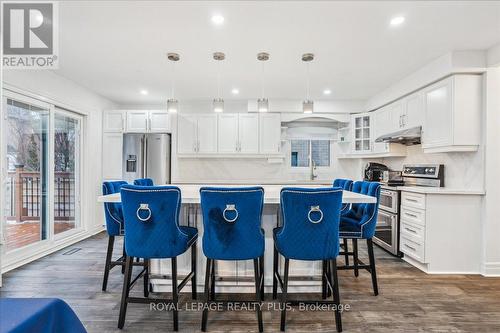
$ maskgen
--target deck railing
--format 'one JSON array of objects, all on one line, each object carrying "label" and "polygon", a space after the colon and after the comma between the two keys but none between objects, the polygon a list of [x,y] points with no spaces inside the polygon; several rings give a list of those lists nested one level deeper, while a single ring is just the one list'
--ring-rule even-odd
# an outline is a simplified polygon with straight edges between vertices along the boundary
[{"label": "deck railing", "polygon": [[[47,192],[47,189],[42,188],[40,177],[40,172],[33,172],[23,171],[20,167],[14,171],[8,172],[6,194],[7,200],[5,208],[6,210],[5,214],[8,220],[22,221],[39,220],[42,207],[43,194]],[[54,216],[56,220],[63,221],[72,220],[75,216],[75,184],[74,173],[68,172],[55,172],[54,197]]]}]

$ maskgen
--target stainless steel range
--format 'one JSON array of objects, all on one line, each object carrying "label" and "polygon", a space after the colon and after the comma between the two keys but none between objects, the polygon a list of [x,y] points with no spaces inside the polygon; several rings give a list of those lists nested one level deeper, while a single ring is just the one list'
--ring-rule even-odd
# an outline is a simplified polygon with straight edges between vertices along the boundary
[{"label": "stainless steel range", "polygon": [[[400,186],[391,186],[386,183],[382,183],[382,187],[380,195],[380,200],[378,217],[375,235],[373,239],[374,243],[385,249],[389,252],[397,256],[403,256],[399,249],[400,208]],[[402,174],[404,186],[419,186],[444,187],[444,165],[440,164],[408,164],[403,166]]]}]

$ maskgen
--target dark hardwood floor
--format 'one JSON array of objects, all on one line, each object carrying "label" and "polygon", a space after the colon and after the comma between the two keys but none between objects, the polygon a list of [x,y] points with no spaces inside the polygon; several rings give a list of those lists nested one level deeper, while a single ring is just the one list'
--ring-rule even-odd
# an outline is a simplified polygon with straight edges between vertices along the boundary
[{"label": "dark hardwood floor", "polygon": [[[339,271],[341,302],[351,306],[351,310],[343,313],[344,332],[500,332],[500,278],[488,278],[470,275],[427,275],[376,247],[376,254],[380,294],[376,297],[372,295],[370,275],[363,270],[356,279],[350,271]],[[84,324],[89,332],[118,332],[117,325],[122,278],[118,267],[111,271],[108,292],[101,292],[102,275],[107,239],[103,233],[3,275],[3,286],[0,290],[0,297],[60,297],[70,304]],[[149,311],[149,305],[131,304],[128,309],[124,332],[163,332],[172,330],[172,316],[170,312]],[[334,312],[313,311],[302,312],[296,310],[288,314],[287,332],[335,332]],[[256,315],[253,311],[227,312],[210,312],[208,326],[208,332],[248,332],[257,331]],[[184,310],[179,313],[180,332],[200,332],[201,312]],[[268,332],[279,332],[279,311],[263,311],[264,329]],[[361,246],[361,259],[367,258],[366,249]],[[190,300],[190,292],[181,297],[181,302]],[[70,255],[64,253],[75,248],[81,249]],[[134,288],[135,292],[142,292],[140,283]],[[121,243],[117,243],[116,254],[121,252]],[[266,295],[266,301],[270,302],[270,295]],[[318,295],[306,295],[320,298],[318,288]]]}]

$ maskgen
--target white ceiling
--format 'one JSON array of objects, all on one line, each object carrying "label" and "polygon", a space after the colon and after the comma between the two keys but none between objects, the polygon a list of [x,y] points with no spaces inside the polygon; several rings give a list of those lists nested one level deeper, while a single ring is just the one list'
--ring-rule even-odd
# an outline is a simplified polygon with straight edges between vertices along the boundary
[{"label": "white ceiling", "polygon": [[[176,97],[180,99],[211,100],[216,93],[217,65],[210,55],[215,51],[225,51],[227,59],[222,66],[223,98],[256,98],[260,96],[260,80],[261,68],[256,58],[257,52],[266,51],[272,56],[266,65],[266,94],[268,98],[303,98],[305,91],[305,67],[300,58],[303,52],[312,52],[317,56],[311,65],[311,97],[315,99],[367,99],[432,60],[452,50],[474,50],[487,49],[500,41],[500,2],[488,1],[360,2],[295,1],[289,2],[201,1],[197,2],[177,1],[60,1],[60,68],[56,72],[120,104],[159,104],[169,97],[171,67],[166,58],[166,52],[180,52],[181,60],[176,66]],[[225,18],[224,25],[217,27],[209,20],[214,13],[221,13]],[[404,15],[406,20],[400,27],[390,27],[389,22],[391,17]],[[239,88],[240,94],[234,97],[230,92],[233,87]],[[324,87],[332,90],[331,96],[322,96]],[[150,93],[145,97],[138,92],[143,88]]]}]

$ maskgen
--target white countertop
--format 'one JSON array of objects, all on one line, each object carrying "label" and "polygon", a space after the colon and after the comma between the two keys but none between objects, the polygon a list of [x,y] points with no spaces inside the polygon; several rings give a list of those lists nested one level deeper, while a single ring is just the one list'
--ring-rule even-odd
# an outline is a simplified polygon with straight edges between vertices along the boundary
[{"label": "white countertop", "polygon": [[388,186],[382,185],[383,188],[400,190],[402,191],[419,193],[426,194],[438,194],[461,195],[485,195],[485,190],[469,189],[462,189],[442,187],[437,187],[415,186]]},{"label": "white countertop", "polygon": [[[168,184],[170,185],[179,187],[181,191],[182,203],[200,203],[200,196],[199,191],[200,187],[210,186],[223,187],[235,187],[235,184],[216,184],[218,185],[210,184]],[[261,185],[264,189],[264,204],[278,204],[280,201],[280,192],[283,187],[291,186],[289,184],[276,184],[272,185]],[[375,203],[377,198],[365,195],[348,191],[343,191],[343,203]],[[114,193],[114,194],[98,196],[97,201],[100,202],[112,202],[117,203],[121,202],[121,198],[120,193]],[[308,188],[325,187],[321,185],[317,185],[293,183],[293,187],[303,187]],[[255,185],[247,185],[240,186],[256,186]]]}]

